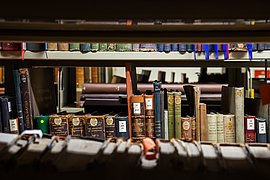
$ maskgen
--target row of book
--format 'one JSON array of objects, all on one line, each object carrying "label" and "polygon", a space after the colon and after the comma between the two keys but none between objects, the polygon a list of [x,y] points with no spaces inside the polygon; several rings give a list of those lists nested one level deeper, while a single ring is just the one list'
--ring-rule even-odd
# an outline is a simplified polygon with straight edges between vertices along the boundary
[{"label": "row of book", "polygon": [[13,50],[20,50],[22,49],[32,51],[77,51],[86,52],[109,51],[131,51],[154,52],[156,51],[161,52],[168,52],[172,51],[187,52],[214,52],[237,51],[257,51],[270,50],[270,44],[254,43],[248,44],[242,43],[220,44],[181,44],[177,43],[169,44],[171,43],[159,44],[140,44],[124,43],[126,44],[120,43],[75,43],[55,42],[33,43],[28,42],[24,43],[2,42],[0,45],[0,50],[6,51]]}]

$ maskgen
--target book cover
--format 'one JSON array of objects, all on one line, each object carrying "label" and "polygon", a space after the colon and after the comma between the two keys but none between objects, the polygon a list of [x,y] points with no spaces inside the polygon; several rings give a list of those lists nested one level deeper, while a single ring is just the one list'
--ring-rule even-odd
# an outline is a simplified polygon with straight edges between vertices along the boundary
[{"label": "book cover", "polygon": [[150,137],[151,138],[155,137],[155,116],[154,95],[152,94],[146,94],[144,95],[145,107],[145,117],[146,133],[146,137]]},{"label": "book cover", "polygon": [[114,114],[108,114],[110,115],[105,115],[105,135],[106,139],[116,137],[116,115]]},{"label": "book cover", "polygon": [[224,127],[223,114],[219,113],[216,114],[217,122],[217,143],[224,143]]},{"label": "book cover", "polygon": [[207,114],[208,130],[208,141],[213,143],[217,143],[217,115],[213,113],[209,113],[211,114]]},{"label": "book cover", "polygon": [[61,51],[68,51],[69,49],[69,43],[67,43],[61,42],[62,43],[58,42],[60,43],[57,43],[58,50]]},{"label": "book cover", "polygon": [[90,137],[95,139],[99,139],[103,140],[107,139],[105,137],[105,116],[101,115],[91,115],[87,114],[85,117],[85,136]]},{"label": "book cover", "polygon": [[78,88],[82,88],[82,84],[84,83],[84,67],[76,67],[76,87]]},{"label": "book cover", "polygon": [[205,103],[200,103],[199,107],[201,120],[201,141],[207,141],[208,139],[208,129],[207,114],[207,107]]},{"label": "book cover", "polygon": [[117,115],[115,118],[115,134],[117,138],[127,138],[131,137],[129,135],[129,127],[128,116],[126,115]]},{"label": "book cover", "polygon": [[69,123],[69,135],[73,136],[77,136],[82,137],[80,136],[85,136],[85,119],[86,119],[84,115],[74,115],[70,116],[70,117],[68,121]]},{"label": "book cover", "polygon": [[267,143],[268,141],[268,123],[266,118],[260,117],[256,117],[256,142],[261,143]]},{"label": "book cover", "polygon": [[167,92],[168,100],[168,127],[169,139],[174,138],[175,136],[175,121],[174,117],[175,115],[174,108],[175,104],[174,99],[174,93],[173,91],[169,91]]},{"label": "book cover", "polygon": [[244,126],[245,142],[248,143],[255,143],[256,141],[256,116],[255,116],[248,115],[244,116]]},{"label": "book cover", "polygon": [[181,92],[179,91],[175,91],[174,94],[174,111],[175,115],[174,113],[175,125],[175,138],[180,139],[181,137]]},{"label": "book cover", "polygon": [[236,143],[243,143],[245,142],[244,131],[244,97],[244,88],[242,87],[235,87],[234,89],[235,111],[235,119],[236,137]]},{"label": "book cover", "polygon": [[8,102],[8,98],[6,97],[0,97],[1,114],[1,118],[2,122],[1,121],[0,123],[2,123],[2,128],[4,133],[10,133],[10,128],[9,121],[10,117],[9,113],[11,109],[11,107],[9,107]]},{"label": "book cover", "polygon": [[49,118],[49,126],[50,134],[60,136],[65,136],[69,135],[69,125],[68,121],[70,117],[70,115],[59,115],[55,114],[57,115],[50,115]]},{"label": "book cover", "polygon": [[136,141],[138,140],[139,141],[146,137],[145,124],[145,108],[144,99],[143,95],[132,95],[130,99],[131,107],[131,114],[132,132],[132,139]]},{"label": "book cover", "polygon": [[166,93],[164,89],[165,88],[160,88],[160,114],[161,130],[161,138],[164,138],[165,136],[165,129],[164,118],[164,114],[165,98],[165,93]]},{"label": "book cover", "polygon": [[231,114],[225,114],[223,115],[224,125],[224,142],[227,143],[234,143],[236,142],[235,137],[235,115]]},{"label": "book cover", "polygon": [[183,140],[187,140],[188,141],[192,140],[192,127],[190,126],[192,126],[191,122],[192,124],[191,119],[192,121],[191,117],[182,117],[181,120],[182,127],[181,132],[181,137]]},{"label": "book cover", "polygon": [[44,116],[40,115],[42,116],[35,116],[36,126],[36,128],[41,130],[42,132],[42,133],[46,134],[50,134],[49,125],[49,116]]}]

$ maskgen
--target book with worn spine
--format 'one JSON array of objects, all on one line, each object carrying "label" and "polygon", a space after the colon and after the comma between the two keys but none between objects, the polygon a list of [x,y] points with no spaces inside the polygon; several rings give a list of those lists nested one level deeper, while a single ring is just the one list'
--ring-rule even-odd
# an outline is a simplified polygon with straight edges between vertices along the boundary
[{"label": "book with worn spine", "polygon": [[233,143],[237,142],[235,140],[235,115],[231,114],[225,114],[223,115],[224,125],[224,142],[227,143]]},{"label": "book with worn spine", "polygon": [[256,116],[247,115],[245,116],[244,117],[244,121],[245,137],[245,142],[248,143],[255,143],[256,141]]},{"label": "book with worn spine", "polygon": [[208,141],[214,143],[218,142],[217,141],[217,115],[213,113],[209,113],[211,114],[207,114],[208,130]]},{"label": "book with worn spine", "polygon": [[150,137],[151,138],[155,137],[155,116],[154,95],[152,94],[146,94],[144,95],[145,107],[145,119],[146,133],[146,137]]},{"label": "book with worn spine", "polygon": [[107,139],[105,137],[105,116],[103,115],[96,115],[86,114],[85,117],[85,136],[88,137],[95,139],[103,140]]},{"label": "book with worn spine", "polygon": [[115,123],[117,114],[109,114],[105,115],[105,135],[106,139],[116,137],[116,127]]},{"label": "book with worn spine", "polygon": [[174,94],[174,112],[175,128],[175,138],[180,139],[181,137],[181,94],[183,94],[179,91],[175,91]]},{"label": "book with worn spine", "polygon": [[208,139],[208,129],[207,114],[207,107],[205,103],[200,103],[199,107],[201,122],[201,132],[200,130],[201,135],[200,138],[201,136],[201,141],[207,141]]},{"label": "book with worn spine", "polygon": [[175,106],[174,97],[174,93],[173,91],[169,91],[167,92],[168,98],[168,125],[169,139],[174,138],[175,136],[175,118],[174,120],[175,115],[174,106]]},{"label": "book with worn spine", "polygon": [[216,114],[217,122],[217,143],[224,143],[224,127],[223,114],[219,113]]},{"label": "book with worn spine", "polygon": [[235,117],[236,141],[236,143],[243,143],[245,142],[244,131],[244,97],[244,87],[236,87],[234,88],[235,112],[234,110]]},{"label": "book with worn spine", "polygon": [[182,117],[181,120],[182,127],[181,132],[181,139],[189,141],[192,140],[192,124],[191,120],[192,121],[191,117]]},{"label": "book with worn spine", "polygon": [[199,110],[200,103],[200,99],[201,93],[200,87],[194,87],[194,97],[195,103],[194,101],[195,108],[196,128],[196,140],[199,141],[200,141],[201,137],[200,139],[201,132],[200,134],[200,128],[201,118]]},{"label": "book with worn spine", "polygon": [[70,117],[68,121],[69,123],[69,135],[73,136],[77,136],[80,137],[85,136],[85,115],[74,115],[70,116]]},{"label": "book with worn spine", "polygon": [[50,132],[52,135],[61,136],[68,136],[69,134],[69,119],[71,115],[68,114],[64,115],[54,114],[49,116],[49,124]]}]

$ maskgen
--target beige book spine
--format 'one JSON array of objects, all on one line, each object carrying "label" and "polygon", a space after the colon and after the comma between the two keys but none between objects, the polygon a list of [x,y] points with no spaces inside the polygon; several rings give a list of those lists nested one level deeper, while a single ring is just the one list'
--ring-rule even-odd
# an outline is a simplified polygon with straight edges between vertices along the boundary
[{"label": "beige book spine", "polygon": [[196,138],[194,138],[198,141],[200,141],[201,137],[200,139],[200,128],[201,120],[199,111],[200,101],[200,96],[201,94],[200,87],[194,87],[195,103],[195,128]]},{"label": "beige book spine", "polygon": [[217,118],[216,114],[214,114],[210,113],[212,114],[207,114],[208,130],[208,141],[211,142],[216,143],[217,141]]},{"label": "beige book spine", "polygon": [[217,117],[217,142],[220,143],[224,143],[224,125],[223,118],[223,114],[219,114],[218,112]]},{"label": "beige book spine", "polygon": [[237,87],[234,89],[235,99],[235,119],[236,137],[236,143],[243,143],[245,142],[244,133],[244,88],[242,87]]},{"label": "beige book spine", "polygon": [[223,117],[224,123],[224,142],[227,143],[235,143],[235,116],[231,114],[226,114],[225,116],[225,113]]},{"label": "beige book spine", "polygon": [[208,139],[208,129],[207,114],[207,107],[205,103],[200,103],[199,109],[200,111],[201,125],[200,123],[201,128],[200,129],[201,137],[201,141],[207,141]]}]

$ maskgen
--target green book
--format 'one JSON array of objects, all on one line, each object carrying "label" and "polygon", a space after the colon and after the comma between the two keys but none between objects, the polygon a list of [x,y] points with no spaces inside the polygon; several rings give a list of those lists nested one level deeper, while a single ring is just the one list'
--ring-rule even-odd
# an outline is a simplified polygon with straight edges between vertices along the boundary
[{"label": "green book", "polygon": [[99,51],[108,51],[108,44],[106,43],[99,43]]},{"label": "green book", "polygon": [[175,116],[174,109],[174,93],[173,91],[169,91],[167,92],[168,106],[168,129],[169,139],[174,138],[175,136],[175,127],[174,123],[175,125],[174,116]]},{"label": "green book", "polygon": [[129,43],[123,44],[117,43],[116,47],[116,51],[122,51],[120,52],[128,51],[132,51],[132,44],[127,44]]},{"label": "green book", "polygon": [[174,112],[175,128],[175,138],[176,138],[180,139],[181,137],[181,93],[180,91],[176,91],[175,93],[174,91]]},{"label": "green book", "polygon": [[79,51],[80,49],[80,43],[70,43],[69,46],[69,50],[72,51]]},{"label": "green book", "polygon": [[99,51],[99,43],[92,43],[91,46],[91,51],[94,52]]},{"label": "green book", "polygon": [[48,134],[49,134],[49,117],[47,116],[37,116],[35,117],[36,121],[37,128],[41,130],[43,132],[41,133]]}]

